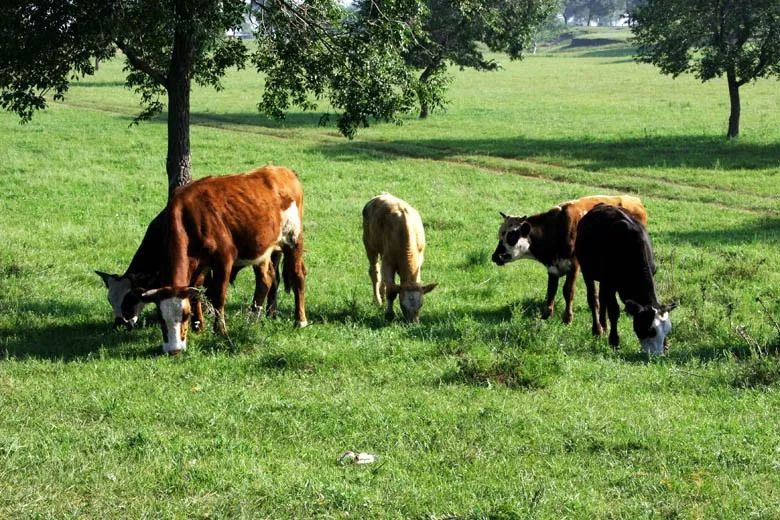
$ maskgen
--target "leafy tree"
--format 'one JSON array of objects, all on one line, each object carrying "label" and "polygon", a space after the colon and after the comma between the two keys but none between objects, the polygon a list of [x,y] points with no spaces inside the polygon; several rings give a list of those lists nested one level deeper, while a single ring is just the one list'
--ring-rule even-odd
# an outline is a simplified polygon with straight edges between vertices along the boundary
[{"label": "leafy tree", "polygon": [[562,15],[566,24],[570,20],[579,21],[586,26],[590,26],[593,20],[598,20],[600,25],[606,21],[611,22],[627,11],[627,0],[564,0],[561,5],[563,10]]},{"label": "leafy tree", "polygon": [[637,56],[638,61],[655,64],[664,73],[674,77],[689,71],[703,81],[726,75],[730,100],[730,115],[726,137],[733,138],[739,135],[741,107],[739,90],[742,85],[766,76],[780,74],[780,3],[776,0],[646,0],[643,4],[635,7],[631,14],[632,29],[638,49]]},{"label": "leafy tree", "polygon": [[415,79],[399,54],[410,45],[414,21],[420,18],[421,0],[375,0],[369,3],[375,8],[364,17],[356,10],[347,10],[336,0],[256,0],[253,5],[258,21],[258,50],[252,54],[243,41],[226,35],[241,28],[248,10],[245,0],[39,0],[4,0],[0,5],[0,106],[18,114],[23,121],[29,121],[35,111],[47,107],[47,96],[61,101],[73,80],[94,73],[94,59],[109,59],[120,49],[126,59],[126,84],[140,93],[143,110],[137,119],[149,118],[161,112],[167,102],[168,132],[167,171],[169,192],[191,180],[190,123],[190,93],[192,82],[219,89],[226,68],[243,66],[249,60],[269,75],[260,107],[279,118],[294,104],[313,109],[309,95],[328,97],[333,107],[342,110],[338,126],[348,137],[372,118],[391,119],[414,104]]},{"label": "leafy tree", "polygon": [[[556,6],[557,0],[425,0],[426,10],[414,35],[416,44],[408,48],[404,54],[407,63],[422,71],[418,79],[417,92],[420,104],[420,118],[426,118],[431,107],[442,106],[443,102],[442,96],[447,80],[446,75],[447,61],[459,66],[486,71],[497,70],[498,63],[485,57],[477,42],[482,42],[492,51],[508,52],[512,59],[519,59],[530,43],[536,29],[549,15]],[[364,1],[359,3],[362,10],[370,9],[370,2]]]}]

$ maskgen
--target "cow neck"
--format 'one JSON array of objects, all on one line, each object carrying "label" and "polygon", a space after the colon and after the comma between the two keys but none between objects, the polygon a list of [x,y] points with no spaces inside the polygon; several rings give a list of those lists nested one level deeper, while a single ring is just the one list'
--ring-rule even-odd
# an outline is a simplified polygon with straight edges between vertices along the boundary
[{"label": "cow neck", "polygon": [[553,265],[557,260],[570,258],[573,254],[566,246],[566,237],[568,233],[566,226],[561,226],[561,209],[553,208],[547,212],[529,217],[527,220],[531,226],[531,240],[530,251],[536,260],[547,266]]},{"label": "cow neck", "polygon": [[166,207],[150,222],[140,245],[123,276],[127,277],[132,275],[143,285],[159,285],[161,275],[160,271],[165,262],[167,250],[166,248],[167,220],[168,213]]},{"label": "cow neck", "polygon": [[399,276],[402,283],[419,282],[419,276],[420,268],[418,260],[417,239],[416,234],[412,232],[409,220],[409,215],[404,211],[403,241],[406,245],[404,253],[404,260],[399,267]]},{"label": "cow neck", "polygon": [[652,252],[646,235],[641,234],[636,237],[638,244],[630,249],[637,251],[636,256],[627,260],[636,267],[635,273],[623,282],[623,290],[619,292],[621,298],[624,302],[628,299],[633,300],[642,305],[651,305],[658,308],[659,306],[653,272],[654,264]]},{"label": "cow neck", "polygon": [[166,277],[174,287],[181,287],[189,285],[191,277],[188,251],[189,243],[189,236],[186,230],[183,220],[183,208],[179,205],[171,207],[170,229],[168,245],[169,249],[168,270]]}]

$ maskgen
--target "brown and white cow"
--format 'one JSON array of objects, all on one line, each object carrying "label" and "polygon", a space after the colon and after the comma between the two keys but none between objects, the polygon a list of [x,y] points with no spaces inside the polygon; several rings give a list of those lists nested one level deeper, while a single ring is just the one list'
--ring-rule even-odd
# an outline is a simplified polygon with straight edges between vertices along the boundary
[{"label": "brown and white cow", "polygon": [[[167,208],[165,208],[150,222],[140,245],[124,274],[111,274],[100,271],[95,271],[101,278],[108,291],[108,300],[113,312],[115,328],[125,327],[129,329],[134,327],[138,321],[145,304],[139,296],[138,288],[159,287],[162,283],[162,271],[167,252]],[[272,258],[274,281],[267,295],[266,316],[275,316],[277,304],[278,268],[281,254],[275,252]],[[264,302],[260,299],[262,293],[261,285],[263,276],[258,266],[254,266],[256,282],[256,288],[253,300],[253,310],[262,314]],[[193,302],[192,326],[195,331],[199,330],[203,322],[202,303],[198,299]],[[195,285],[208,284],[211,277],[207,274],[203,280],[197,280]],[[231,277],[232,284],[240,267],[234,267]]]},{"label": "brown and white cow", "polygon": [[546,266],[548,273],[548,282],[545,306],[542,312],[542,318],[547,319],[552,315],[554,308],[554,301],[560,277],[566,275],[563,291],[565,303],[563,322],[569,324],[573,317],[572,305],[576,278],[579,268],[574,252],[578,222],[595,205],[602,203],[615,205],[623,208],[643,225],[648,221],[646,211],[639,198],[631,196],[604,196],[600,195],[580,198],[562,203],[543,213],[530,216],[512,216],[501,213],[504,220],[498,232],[499,241],[491,260],[500,266],[513,261],[523,259],[534,259]]},{"label": "brown and white cow", "polygon": [[[626,312],[633,317],[633,328],[644,350],[649,353],[662,354],[665,350],[667,336],[671,329],[670,311],[677,307],[676,303],[664,305],[658,302],[654,280],[656,269],[649,237],[644,225],[618,207],[599,203],[580,220],[575,246],[575,254],[581,266],[587,290],[587,297],[592,316],[592,330],[594,335],[601,335],[607,327],[606,318],[608,311],[611,324],[609,344],[618,349],[619,341],[617,325],[620,312],[616,294],[624,301]],[[600,281],[598,291],[595,284]]]},{"label": "brown and white cow", "polygon": [[303,260],[303,189],[295,173],[287,168],[267,166],[246,173],[199,179],[179,189],[169,204],[167,253],[163,278],[166,287],[149,290],[140,295],[145,302],[153,301],[159,304],[163,320],[164,352],[177,353],[186,349],[187,322],[190,312],[191,286],[205,273],[211,272],[212,279],[207,285],[207,296],[214,306],[216,315],[215,331],[225,334],[224,309],[228,283],[234,268],[249,265],[258,266],[257,288],[262,302],[273,283],[272,255],[280,250],[284,255],[282,274],[286,287],[294,292],[297,326],[307,326],[304,297],[305,271]]},{"label": "brown and white cow", "polygon": [[[372,283],[375,302],[381,306],[385,295],[387,300],[386,319],[394,318],[393,304],[396,297],[400,295],[400,305],[404,318],[409,322],[418,322],[424,295],[433,290],[437,283],[421,285],[421,268],[424,260],[425,236],[423,225],[419,213],[405,201],[386,193],[382,193],[368,201],[362,210],[363,220],[363,241],[369,262],[369,273]],[[399,274],[400,284],[395,283],[395,274]],[[380,276],[380,257],[381,259],[381,279]]]}]

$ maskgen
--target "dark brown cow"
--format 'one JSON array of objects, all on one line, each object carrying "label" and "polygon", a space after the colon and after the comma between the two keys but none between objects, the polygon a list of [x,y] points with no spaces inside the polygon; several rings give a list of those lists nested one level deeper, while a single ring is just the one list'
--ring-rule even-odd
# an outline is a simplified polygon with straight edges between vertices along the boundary
[{"label": "dark brown cow", "polygon": [[[133,328],[137,323],[145,304],[138,295],[138,288],[159,287],[163,282],[161,278],[164,261],[167,255],[166,239],[167,233],[167,208],[165,208],[150,222],[140,245],[124,274],[111,274],[100,271],[94,271],[100,276],[108,290],[108,300],[113,310],[115,327]],[[270,317],[276,314],[278,279],[278,267],[281,254],[275,252],[272,258],[274,281],[267,295],[266,314]],[[192,326],[197,332],[203,324],[203,315],[200,300],[196,300],[193,305]],[[262,293],[260,284],[256,283],[256,289],[253,301],[253,309],[261,313],[264,302],[259,299]],[[262,276],[258,266],[254,266],[256,281],[262,282]],[[198,280],[195,285],[209,284],[210,276],[206,275],[205,280]],[[231,278],[231,284],[240,268],[235,266]]]},{"label": "dark brown cow", "polygon": [[563,203],[541,214],[518,217],[501,214],[504,220],[499,230],[499,241],[496,249],[492,256],[492,261],[500,266],[513,261],[523,259],[534,259],[546,266],[548,273],[548,283],[545,307],[542,312],[542,318],[546,319],[553,314],[555,296],[561,276],[566,275],[563,291],[565,306],[563,317],[564,323],[570,323],[573,317],[572,304],[576,279],[579,268],[574,253],[577,226],[582,216],[599,203],[606,203],[622,207],[645,225],[647,221],[646,211],[639,198],[630,196],[589,196]]},{"label": "dark brown cow", "polygon": [[[575,248],[576,256],[581,266],[593,322],[592,329],[594,335],[600,335],[607,328],[606,317],[608,311],[611,324],[609,343],[616,349],[619,345],[617,324],[620,312],[616,294],[624,301],[626,312],[633,317],[633,328],[644,350],[649,353],[660,354],[665,351],[667,336],[671,329],[671,321],[668,314],[677,304],[662,305],[658,302],[654,280],[656,268],[649,237],[644,226],[626,212],[614,206],[600,204],[591,209],[579,222]],[[601,282],[597,292],[595,285],[596,281]]]},{"label": "dark brown cow", "polygon": [[303,261],[303,191],[296,174],[287,168],[268,166],[241,174],[203,178],[179,189],[169,204],[168,225],[168,250],[163,278],[167,286],[143,292],[141,299],[159,303],[163,321],[164,352],[177,353],[186,349],[187,322],[190,312],[191,285],[203,274],[210,272],[213,278],[207,287],[207,296],[214,306],[216,314],[215,331],[225,334],[224,307],[228,283],[234,268],[249,265],[259,266],[257,286],[261,302],[273,283],[272,254],[281,251],[284,255],[282,274],[286,288],[294,290],[297,326],[303,327],[307,324],[304,307],[305,267]]}]

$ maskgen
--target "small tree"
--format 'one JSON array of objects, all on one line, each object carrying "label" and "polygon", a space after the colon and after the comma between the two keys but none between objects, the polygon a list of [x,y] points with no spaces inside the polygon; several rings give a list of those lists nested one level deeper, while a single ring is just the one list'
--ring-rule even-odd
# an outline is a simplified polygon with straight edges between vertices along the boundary
[{"label": "small tree", "polygon": [[[420,105],[420,118],[427,117],[431,108],[443,105],[443,93],[448,80],[446,75],[448,61],[462,68],[468,67],[476,70],[489,71],[498,69],[498,63],[485,57],[478,43],[483,42],[490,50],[509,53],[512,59],[522,59],[522,53],[531,42],[536,29],[558,5],[558,0],[425,0],[426,9],[414,35],[416,44],[408,48],[404,54],[406,63],[422,71],[418,79],[417,92]],[[362,9],[370,9],[370,2],[359,2]]]},{"label": "small tree", "polygon": [[730,101],[730,111],[727,138],[736,138],[739,134],[741,107],[739,90],[742,85],[766,76],[780,72],[780,2],[775,0],[647,0],[632,10],[630,22],[638,49],[637,56],[638,61],[654,64],[664,73],[674,77],[690,71],[703,81],[726,75]]}]

